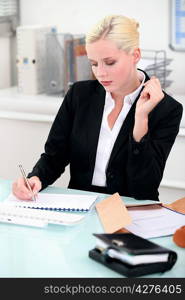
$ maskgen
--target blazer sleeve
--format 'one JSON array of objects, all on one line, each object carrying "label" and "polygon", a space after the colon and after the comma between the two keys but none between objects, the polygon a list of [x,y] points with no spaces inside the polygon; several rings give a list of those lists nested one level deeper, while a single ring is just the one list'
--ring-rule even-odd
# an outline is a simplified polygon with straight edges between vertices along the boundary
[{"label": "blazer sleeve", "polygon": [[69,144],[70,134],[72,129],[74,116],[73,93],[73,85],[67,93],[58,112],[50,130],[47,140],[45,144],[45,152],[41,154],[40,158],[37,162],[33,169],[28,175],[27,177],[38,176],[42,183],[42,189],[43,189],[54,182],[64,172],[65,168],[69,163]]},{"label": "blazer sleeve", "polygon": [[148,133],[142,138],[140,142],[136,142],[133,138],[132,133],[130,134],[128,154],[128,163],[127,168],[129,195],[138,199],[151,199],[155,198],[158,199],[158,188],[162,179],[163,174],[167,158],[173,145],[178,132],[183,110],[182,105],[167,95],[164,98],[151,113],[148,124],[149,128]]}]

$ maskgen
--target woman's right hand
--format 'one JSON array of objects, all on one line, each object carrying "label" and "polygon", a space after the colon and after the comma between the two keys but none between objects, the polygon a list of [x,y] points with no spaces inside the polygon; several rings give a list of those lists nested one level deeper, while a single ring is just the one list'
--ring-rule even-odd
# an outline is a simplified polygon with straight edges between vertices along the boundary
[{"label": "woman's right hand", "polygon": [[23,177],[18,178],[17,181],[14,182],[12,186],[12,193],[18,198],[22,200],[31,200],[33,195],[37,195],[37,193],[41,190],[42,186],[40,179],[36,176],[32,176],[34,177],[28,178],[28,181],[33,192],[33,194],[32,194],[27,186],[25,181]]}]

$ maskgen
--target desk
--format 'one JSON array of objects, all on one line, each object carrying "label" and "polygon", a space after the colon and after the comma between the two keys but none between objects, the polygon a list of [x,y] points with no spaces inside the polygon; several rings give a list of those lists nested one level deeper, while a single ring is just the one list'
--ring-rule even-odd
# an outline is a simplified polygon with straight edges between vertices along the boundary
[{"label": "desk", "polygon": [[[68,226],[50,225],[46,228],[37,228],[0,223],[0,277],[20,277],[24,278],[31,277],[46,277],[51,278],[55,277],[64,278],[68,277],[85,278],[90,277],[109,278],[107,277],[117,278],[124,277],[117,273],[106,268],[88,257],[88,251],[95,246],[95,238],[91,233],[102,233],[103,230],[95,209],[90,212],[82,223],[74,226]],[[180,248],[175,245],[172,240],[172,236],[168,237],[156,238],[153,241],[163,246],[167,247],[176,251],[178,255],[178,259],[172,270],[162,274],[158,273],[142,277],[164,277],[168,278],[173,277],[185,277],[185,249]],[[10,192],[12,182],[7,180],[0,179],[0,201],[4,200]],[[50,193],[85,193],[87,192],[54,187],[49,187],[44,191]],[[131,203],[136,200],[130,198],[124,198],[124,201]],[[100,198],[105,198],[105,195],[99,194]]]}]

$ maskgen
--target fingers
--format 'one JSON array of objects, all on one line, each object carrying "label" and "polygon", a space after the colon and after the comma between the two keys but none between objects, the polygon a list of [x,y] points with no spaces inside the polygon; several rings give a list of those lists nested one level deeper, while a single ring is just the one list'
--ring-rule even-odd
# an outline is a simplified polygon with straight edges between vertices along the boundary
[{"label": "fingers", "polygon": [[41,189],[42,187],[40,179],[38,177],[34,176],[35,177],[31,177],[29,180],[30,185],[32,189],[34,195],[37,199],[37,194]]},{"label": "fingers", "polygon": [[144,87],[137,102],[136,107],[136,115],[140,117],[143,116],[146,118],[148,115],[161,100],[163,99],[164,95],[163,90],[162,92],[161,85],[159,79],[154,76],[152,76],[151,79],[144,83]]},{"label": "fingers", "polygon": [[41,186],[42,188],[41,183],[41,182],[39,178],[36,176],[31,177],[30,179],[28,179],[33,192],[36,193],[41,190]]},{"label": "fingers", "polygon": [[[18,198],[22,200],[31,200],[33,195],[30,191],[25,182],[24,178],[23,177],[19,177],[17,181],[13,183],[12,188],[12,193]],[[33,193],[36,194],[41,188],[41,183],[39,178],[35,176],[28,179],[28,180],[32,189]]]},{"label": "fingers", "polygon": [[150,80],[149,80],[144,84],[144,88],[141,94],[141,97],[146,101],[150,99],[155,103],[158,103],[164,96],[159,79],[154,76],[152,76]]},{"label": "fingers", "polygon": [[151,76],[149,80],[144,83],[144,85],[148,84],[148,83],[153,81],[154,82],[160,85],[160,83],[159,79],[155,76]]},{"label": "fingers", "polygon": [[13,183],[12,190],[13,194],[17,197],[23,200],[27,200],[31,199],[31,197],[30,192],[25,183],[25,181],[23,177],[19,177],[17,181]]},{"label": "fingers", "polygon": [[160,82],[158,78],[154,76],[152,76],[150,80],[149,80],[144,83],[145,89],[146,87],[150,88],[149,87],[153,88],[153,90],[162,91]]},{"label": "fingers", "polygon": [[143,102],[147,101],[150,97],[150,95],[149,90],[145,87],[141,93],[140,96],[140,100]]}]

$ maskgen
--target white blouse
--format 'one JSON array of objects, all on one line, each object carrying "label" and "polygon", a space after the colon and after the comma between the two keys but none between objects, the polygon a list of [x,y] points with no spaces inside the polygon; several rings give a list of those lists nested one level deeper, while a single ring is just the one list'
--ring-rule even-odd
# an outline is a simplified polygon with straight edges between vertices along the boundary
[{"label": "white blouse", "polygon": [[117,120],[116,120],[112,129],[111,130],[108,124],[108,116],[115,106],[115,102],[110,93],[111,92],[106,92],[104,109],[101,126],[100,131],[99,139],[97,149],[95,165],[92,182],[92,185],[100,186],[105,187],[106,185],[106,173],[105,175],[106,170],[110,157],[113,147],[122,125],[132,105],[139,94],[145,80],[145,75],[142,71],[138,71],[138,75],[141,82],[140,86],[133,92],[129,94],[124,97],[124,104],[121,111],[118,116]]}]

